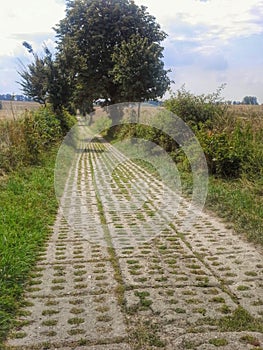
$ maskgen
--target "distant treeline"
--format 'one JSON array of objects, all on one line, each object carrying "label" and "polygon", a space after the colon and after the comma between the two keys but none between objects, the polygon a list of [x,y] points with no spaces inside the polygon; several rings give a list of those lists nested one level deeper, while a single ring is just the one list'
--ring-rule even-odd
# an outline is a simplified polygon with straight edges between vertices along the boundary
[{"label": "distant treeline", "polygon": [[25,96],[23,95],[7,94],[0,94],[0,100],[5,101],[25,101],[30,102],[32,101],[33,103],[33,99]]}]

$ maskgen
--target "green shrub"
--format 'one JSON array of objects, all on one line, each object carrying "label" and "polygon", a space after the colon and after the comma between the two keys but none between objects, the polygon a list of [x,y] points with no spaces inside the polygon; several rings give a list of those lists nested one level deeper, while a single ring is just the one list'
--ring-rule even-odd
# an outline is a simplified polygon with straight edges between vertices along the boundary
[{"label": "green shrub", "polygon": [[223,85],[218,88],[216,92],[211,94],[194,95],[189,91],[185,90],[184,86],[176,92],[178,93],[174,95],[171,98],[165,101],[164,105],[167,109],[175,114],[184,121],[192,125],[199,125],[199,123],[203,123],[210,122],[217,116],[221,116],[225,114],[227,110],[227,105],[222,102],[221,92],[224,87]]},{"label": "green shrub", "polygon": [[32,164],[36,163],[39,158],[39,154],[45,149],[49,148],[49,146],[62,137],[62,132],[59,120],[58,120],[49,107],[45,108],[40,108],[35,112],[27,113],[21,122],[22,122],[24,130],[24,135],[27,148],[28,156]]},{"label": "green shrub", "polygon": [[66,134],[76,123],[76,118],[69,113],[66,109],[62,109],[61,111],[54,113],[54,114],[58,120],[59,120],[61,129],[63,134]]},{"label": "green shrub", "polygon": [[218,129],[216,123],[212,129],[211,129],[204,125],[195,128],[196,135],[202,147],[206,157],[210,174],[223,178],[231,178],[246,177],[250,179],[259,179],[263,174],[262,160],[263,158],[263,146],[262,142],[263,136],[263,131],[259,129],[255,131],[249,122],[244,123],[236,122],[236,125],[229,131],[226,126],[224,130]]},{"label": "green shrub", "polygon": [[[14,170],[22,166],[26,166],[32,164],[37,164],[41,153],[50,148],[50,146],[61,139],[64,133],[61,126],[61,122],[49,107],[41,107],[36,111],[27,112],[24,117],[18,120],[14,120],[4,121],[0,123],[0,174]],[[65,113],[65,119],[67,122],[68,127],[74,122],[73,118]]]},{"label": "green shrub", "polygon": [[224,178],[234,178],[240,176],[241,168],[242,156],[240,153],[240,149],[236,147],[234,140],[230,138],[228,134],[224,132],[215,132],[208,130],[204,127],[199,130],[197,130],[196,135],[200,143],[206,157],[208,167],[210,174],[218,176]]},{"label": "green shrub", "polygon": [[[108,140],[140,139],[151,141],[148,145],[151,149],[148,150],[155,152],[155,144],[159,146],[163,149],[168,152],[174,152],[178,148],[178,144],[176,141],[178,134],[178,129],[180,133],[178,126],[178,118],[174,118],[174,116],[171,112],[163,110],[159,112],[155,115],[150,117],[150,124],[149,126],[147,118],[141,118],[141,124],[133,123],[126,123],[117,125],[109,129],[107,135]],[[136,142],[136,140],[132,140],[132,142]]]}]

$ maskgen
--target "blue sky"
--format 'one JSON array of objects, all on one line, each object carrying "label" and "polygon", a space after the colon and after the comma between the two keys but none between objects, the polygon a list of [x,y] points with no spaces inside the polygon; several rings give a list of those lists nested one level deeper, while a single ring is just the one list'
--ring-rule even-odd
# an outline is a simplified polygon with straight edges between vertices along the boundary
[{"label": "blue sky", "polygon": [[[168,35],[167,39],[163,42],[164,48],[164,60],[166,67],[172,70],[171,77],[175,82],[173,90],[179,89],[184,83],[186,89],[198,94],[214,92],[219,85],[227,83],[223,93],[226,99],[241,100],[246,95],[257,96],[259,102],[263,104],[263,0],[135,0],[136,4],[146,6],[150,14],[154,15]],[[54,48],[54,34],[52,27],[64,17],[65,4],[64,0],[9,0],[1,4],[0,21],[0,93],[12,92],[19,93],[20,86],[15,82],[19,80],[17,72],[19,68],[18,59],[27,64],[30,58],[22,45],[23,40],[29,41],[35,48],[40,50],[44,41],[50,48]]]}]

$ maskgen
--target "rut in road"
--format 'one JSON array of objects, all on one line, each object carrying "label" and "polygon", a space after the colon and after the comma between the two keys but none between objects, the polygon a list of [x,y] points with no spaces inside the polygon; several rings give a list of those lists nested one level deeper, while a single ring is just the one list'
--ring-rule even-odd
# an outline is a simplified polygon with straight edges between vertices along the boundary
[{"label": "rut in road", "polygon": [[[83,144],[83,151],[76,155],[76,164],[71,170],[51,237],[39,261],[25,294],[25,306],[19,318],[20,326],[11,333],[6,344],[6,348],[25,349],[89,349],[96,350],[149,349],[216,349],[258,349],[263,346],[263,335],[259,327],[263,314],[263,265],[261,252],[231,231],[219,220],[204,213],[195,214],[188,202],[172,191],[156,178],[102,139]],[[244,316],[245,322],[237,321]]]}]

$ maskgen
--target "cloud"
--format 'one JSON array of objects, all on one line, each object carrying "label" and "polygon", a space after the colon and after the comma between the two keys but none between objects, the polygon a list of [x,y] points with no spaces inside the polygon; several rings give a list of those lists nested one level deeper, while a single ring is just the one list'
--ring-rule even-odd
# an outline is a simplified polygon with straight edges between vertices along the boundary
[{"label": "cloud", "polygon": [[[163,42],[165,67],[172,69],[171,77],[176,83],[174,88],[178,88],[185,83],[187,88],[196,93],[208,93],[216,90],[219,85],[226,82],[227,86],[225,90],[226,98],[231,99],[240,99],[249,94],[257,96],[259,101],[263,101],[263,88],[262,84],[263,64],[262,48],[263,44],[263,0],[165,0],[135,0],[136,4],[148,6],[148,12],[156,17],[157,21],[168,34],[167,39]],[[65,0],[47,0],[43,1],[23,0],[11,0],[1,3],[0,22],[0,86],[1,92],[17,92],[20,86],[13,83],[19,79],[16,72],[18,68],[18,58],[27,65],[32,58],[22,46],[23,40],[31,43],[36,51],[41,54],[44,41],[52,51],[55,45],[54,40],[55,34],[52,29],[65,15]]]},{"label": "cloud", "polygon": [[20,42],[20,46],[15,48],[14,52],[14,56],[18,56],[28,51],[21,45],[25,41],[29,42],[32,46],[34,51],[40,54],[43,52],[43,45],[46,45],[50,50],[52,53],[55,49],[55,33],[45,32],[43,33],[16,33],[11,36],[18,42]]},{"label": "cloud", "polygon": [[18,37],[19,33],[43,33],[48,32],[53,34],[52,27],[64,17],[65,4],[64,1],[46,0],[43,2],[28,0],[13,0],[9,1],[5,1],[1,6],[0,17],[0,39],[1,43],[0,50],[0,55],[6,55],[4,54],[13,55],[15,48],[21,45],[20,41]]},{"label": "cloud", "polygon": [[188,66],[183,69],[178,69],[178,67],[174,67],[171,77],[176,83],[172,86],[173,90],[177,90],[184,85],[187,90],[189,90],[195,94],[208,94],[215,91],[222,84],[226,83],[226,86],[221,95],[227,100],[236,100],[241,101],[245,95],[257,96],[259,103],[263,103],[262,81],[261,77],[263,74],[263,67],[261,66],[252,67],[250,70],[244,71],[242,67],[233,67],[225,71],[218,71],[208,70],[202,67],[191,65],[193,66]]},{"label": "cloud", "polygon": [[19,89],[19,85],[15,83],[19,78],[18,73],[17,75],[18,65],[18,60],[14,57],[6,55],[2,56],[0,56],[0,93],[14,92],[18,92],[20,88]]},{"label": "cloud", "polygon": [[215,0],[211,1],[189,0],[176,1],[172,0],[162,0],[161,5],[159,0],[137,0],[136,3],[146,5],[150,13],[154,15],[167,32],[171,35],[175,32],[174,28],[178,27],[177,22],[183,23],[186,27],[201,26],[209,30],[199,32],[203,40],[221,40],[228,41],[235,37],[249,36],[255,34],[263,33],[262,21],[263,15],[263,0],[248,0],[244,1],[236,0]]},{"label": "cloud", "polygon": [[218,53],[211,53],[207,55],[200,55],[199,58],[201,62],[200,66],[202,66],[205,70],[220,71],[225,71],[228,67],[228,62],[227,60],[222,54]]},{"label": "cloud", "polygon": [[193,64],[195,60],[194,54],[194,50],[198,47],[197,43],[180,40],[167,40],[164,44],[165,49],[164,50],[164,59],[166,66],[187,66]]}]

